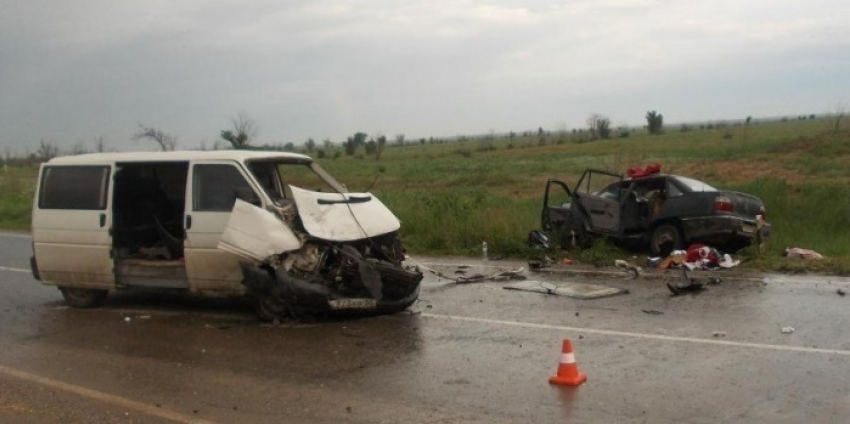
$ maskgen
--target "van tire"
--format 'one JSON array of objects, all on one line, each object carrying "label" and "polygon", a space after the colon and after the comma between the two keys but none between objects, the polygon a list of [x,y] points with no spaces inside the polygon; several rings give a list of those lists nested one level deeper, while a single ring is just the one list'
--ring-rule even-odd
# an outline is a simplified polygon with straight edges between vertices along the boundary
[{"label": "van tire", "polygon": [[282,321],[286,316],[286,308],[279,302],[267,295],[265,296],[253,297],[252,301],[255,314],[258,320],[262,322],[267,322]]},{"label": "van tire", "polygon": [[68,305],[75,308],[93,308],[101,305],[107,297],[108,291],[109,290],[71,288],[65,287],[60,287],[59,289]]}]

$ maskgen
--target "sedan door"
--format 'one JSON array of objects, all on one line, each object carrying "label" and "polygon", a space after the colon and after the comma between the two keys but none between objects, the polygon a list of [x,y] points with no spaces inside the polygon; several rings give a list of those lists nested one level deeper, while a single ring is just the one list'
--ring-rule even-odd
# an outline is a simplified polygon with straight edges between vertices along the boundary
[{"label": "sedan door", "polygon": [[598,232],[609,233],[618,233],[620,225],[620,199],[621,193],[620,186],[623,178],[619,175],[598,170],[586,170],[573,191],[574,196],[577,200],[577,208],[588,218],[591,229]]}]

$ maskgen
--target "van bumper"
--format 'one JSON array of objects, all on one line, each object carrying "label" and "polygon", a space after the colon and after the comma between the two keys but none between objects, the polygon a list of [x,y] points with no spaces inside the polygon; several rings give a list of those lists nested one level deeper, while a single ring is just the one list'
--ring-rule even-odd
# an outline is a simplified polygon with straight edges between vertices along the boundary
[{"label": "van bumper", "polygon": [[273,277],[272,272],[247,263],[240,263],[249,293],[253,296],[267,296],[283,305],[285,309],[296,316],[306,314],[380,314],[397,312],[405,309],[418,299],[420,285],[423,275],[419,270],[409,270],[387,262],[379,262],[376,266],[380,276],[381,287],[379,296],[372,296],[368,290],[357,282],[333,283],[320,279],[313,280],[286,272],[278,272]]},{"label": "van bumper", "polygon": [[30,262],[31,272],[33,276],[37,281],[41,281],[40,275],[38,269],[36,259],[33,254],[30,258]]}]

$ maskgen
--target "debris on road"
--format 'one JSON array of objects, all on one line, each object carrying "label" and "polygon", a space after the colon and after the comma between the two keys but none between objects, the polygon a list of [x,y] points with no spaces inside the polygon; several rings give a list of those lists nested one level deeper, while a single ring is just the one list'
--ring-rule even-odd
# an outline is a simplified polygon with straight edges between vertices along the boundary
[{"label": "debris on road", "polygon": [[781,331],[784,334],[790,334],[794,332],[796,330],[792,327],[790,326],[786,326],[782,328]]},{"label": "debris on road", "polygon": [[735,267],[739,265],[741,261],[733,259],[729,254],[725,254],[712,247],[697,243],[691,245],[685,250],[679,250],[673,251],[670,255],[663,259],[656,257],[647,258],[647,266],[654,266],[658,270],[663,270],[673,267],[682,267],[692,270],[700,269],[707,270],[727,269]]},{"label": "debris on road", "polygon": [[847,293],[842,289],[840,288],[836,290],[838,295],[843,297]]},{"label": "debris on road", "polygon": [[712,334],[713,337],[718,338],[725,337],[727,333],[722,331],[714,331]]},{"label": "debris on road", "polygon": [[642,310],[643,313],[650,315],[664,315],[664,313],[663,311],[653,310]]},{"label": "debris on road", "polygon": [[617,259],[615,262],[615,266],[622,269],[627,272],[631,274],[636,278],[640,276],[641,268],[635,265],[624,260]]},{"label": "debris on road", "polygon": [[704,285],[694,280],[690,280],[692,281],[681,283],[668,283],[667,286],[670,291],[675,295],[681,295],[690,292],[696,293],[704,290]]},{"label": "debris on road", "polygon": [[810,260],[819,260],[824,258],[820,253],[809,249],[799,248],[786,248],[783,252],[783,256],[790,258],[798,258]]},{"label": "debris on road", "polygon": [[604,286],[605,285],[570,282],[565,282],[551,283],[532,280],[533,281],[524,281],[508,285],[502,288],[509,290],[514,290],[565,296],[577,299],[593,299],[612,296],[620,294],[628,293],[628,290],[620,288]]},{"label": "debris on road", "polygon": [[467,283],[471,283],[487,281],[523,280],[527,278],[521,274],[525,268],[521,267],[515,270],[498,272],[490,275],[476,274],[468,276],[460,276],[455,279],[456,283],[462,284]]}]

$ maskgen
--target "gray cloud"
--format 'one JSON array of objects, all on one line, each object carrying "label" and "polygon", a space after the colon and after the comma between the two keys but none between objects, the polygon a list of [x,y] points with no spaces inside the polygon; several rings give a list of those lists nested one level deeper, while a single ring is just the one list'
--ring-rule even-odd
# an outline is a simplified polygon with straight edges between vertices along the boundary
[{"label": "gray cloud", "polygon": [[103,135],[112,147],[122,149],[148,148],[128,141],[138,120],[178,135],[182,147],[194,148],[203,140],[210,146],[229,118],[244,110],[258,122],[260,143],[303,142],[307,138],[339,140],[356,131],[424,137],[530,129],[581,126],[591,112],[605,113],[617,122],[639,125],[647,109],[660,109],[668,121],[818,113],[850,97],[848,84],[850,29],[845,23],[850,7],[839,1],[628,1],[624,0],[548,2],[524,1],[291,1],[269,1],[25,2],[0,0],[0,94],[0,145],[31,146],[44,137],[66,146]]}]

